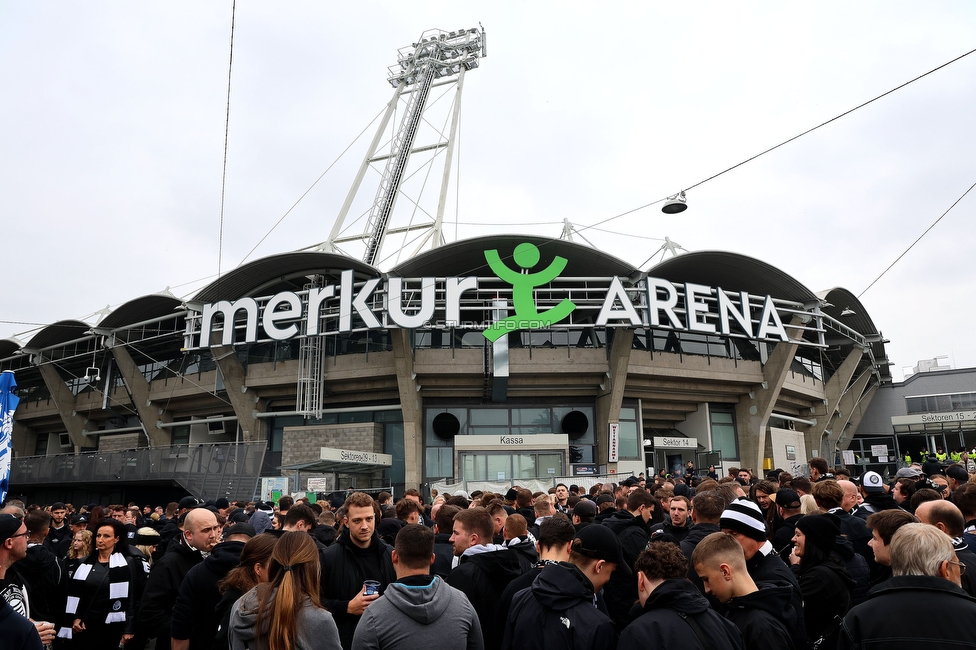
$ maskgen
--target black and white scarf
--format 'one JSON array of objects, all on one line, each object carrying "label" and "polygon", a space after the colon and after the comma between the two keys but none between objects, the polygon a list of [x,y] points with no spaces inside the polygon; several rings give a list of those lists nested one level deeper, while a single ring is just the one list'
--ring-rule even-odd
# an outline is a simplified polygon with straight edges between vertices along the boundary
[{"label": "black and white scarf", "polygon": [[[109,595],[109,611],[103,623],[125,623],[129,597],[130,572],[128,563],[122,553],[116,552],[110,556],[108,565]],[[85,596],[85,583],[93,569],[93,555],[88,558],[78,567],[67,586],[66,614],[70,621],[81,617],[87,610],[79,615],[79,606]],[[72,624],[68,624],[60,628],[57,636],[61,638],[72,639]]]}]

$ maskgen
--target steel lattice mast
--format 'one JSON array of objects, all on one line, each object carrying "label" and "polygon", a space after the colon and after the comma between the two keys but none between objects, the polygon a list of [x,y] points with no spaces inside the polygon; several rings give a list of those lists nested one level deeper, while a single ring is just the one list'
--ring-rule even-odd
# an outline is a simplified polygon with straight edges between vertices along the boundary
[{"label": "steel lattice mast", "polygon": [[[418,251],[430,241],[433,248],[443,243],[442,225],[454,152],[464,75],[467,71],[478,67],[480,58],[486,55],[485,31],[479,28],[455,31],[430,30],[424,33],[420,41],[400,50],[397,64],[391,67],[388,79],[395,90],[369,148],[337,217],[328,240],[319,248],[330,251],[339,251],[342,243],[360,241],[365,243],[364,261],[373,266],[382,261],[381,253],[386,236],[394,232],[427,231],[418,233]],[[391,228],[391,221],[407,172],[411,155],[420,152],[440,153],[443,148],[444,164],[436,215],[428,215],[424,223],[411,222],[404,226]],[[447,133],[440,133],[436,142],[420,146],[414,144],[425,118],[432,89],[453,83],[455,94]],[[354,226],[345,224],[369,167],[384,162],[376,193],[368,212],[364,229],[354,235],[349,232]],[[403,115],[395,134],[381,152],[381,144],[396,110],[404,103]]]}]

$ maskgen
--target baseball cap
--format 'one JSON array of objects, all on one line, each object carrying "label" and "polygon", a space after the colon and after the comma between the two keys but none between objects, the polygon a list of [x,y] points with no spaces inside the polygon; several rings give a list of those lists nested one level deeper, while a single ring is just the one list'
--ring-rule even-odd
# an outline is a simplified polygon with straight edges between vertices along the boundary
[{"label": "baseball cap", "polygon": [[11,514],[3,513],[5,514],[0,514],[0,543],[4,542],[17,534],[20,528],[23,524],[23,520],[18,518]]},{"label": "baseball cap", "polygon": [[866,492],[873,493],[880,493],[884,492],[884,483],[882,477],[876,472],[872,471],[868,471],[861,477],[862,485]]},{"label": "baseball cap", "polygon": [[945,469],[945,475],[961,483],[967,482],[969,478],[969,474],[963,466],[959,465],[951,465]]},{"label": "baseball cap", "polygon": [[229,506],[229,500],[223,497],[216,499],[214,505],[219,509],[227,509]]},{"label": "baseball cap", "polygon": [[625,479],[620,484],[627,487],[639,486],[639,478],[632,476]]},{"label": "baseball cap", "polygon": [[593,502],[582,498],[573,508],[573,514],[582,517],[592,517],[596,515],[597,508]]},{"label": "baseball cap", "polygon": [[254,537],[257,534],[255,529],[252,525],[245,523],[237,523],[230,526],[223,531],[223,538],[226,539],[233,535],[246,535],[250,537]]},{"label": "baseball cap", "polygon": [[617,570],[622,571],[624,575],[630,575],[632,571],[624,558],[619,540],[614,532],[602,525],[589,525],[578,531],[572,545],[572,551],[587,557],[617,564]]},{"label": "baseball cap", "polygon": [[66,509],[65,503],[61,502],[56,502],[51,505],[51,511],[58,510],[62,510]]},{"label": "baseball cap", "polygon": [[89,516],[86,514],[77,514],[71,517],[71,524],[76,525],[87,524],[89,520]]},{"label": "baseball cap", "polygon": [[200,504],[199,500],[194,497],[190,496],[186,496],[179,501],[178,506],[179,509],[190,509],[198,507]]},{"label": "baseball cap", "polygon": [[249,523],[250,516],[242,509],[238,509],[231,513],[229,519],[232,524],[237,523]]},{"label": "baseball cap", "polygon": [[801,508],[801,503],[800,498],[797,492],[789,488],[781,488],[775,493],[774,498],[776,505],[787,509]]},{"label": "baseball cap", "polygon": [[719,524],[721,529],[728,529],[742,534],[757,541],[766,541],[766,534],[765,523],[762,512],[758,505],[745,498],[740,498],[728,505],[721,515]]},{"label": "baseball cap", "polygon": [[895,477],[896,479],[907,478],[917,478],[923,474],[920,469],[913,467],[905,467],[898,470]]}]

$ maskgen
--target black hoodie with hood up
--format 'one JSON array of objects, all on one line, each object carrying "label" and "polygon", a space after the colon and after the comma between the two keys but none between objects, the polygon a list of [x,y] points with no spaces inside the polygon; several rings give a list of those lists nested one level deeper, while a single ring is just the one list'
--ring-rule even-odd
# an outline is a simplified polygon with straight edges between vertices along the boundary
[{"label": "black hoodie with hood up", "polygon": [[574,564],[561,562],[546,565],[539,573],[529,589],[521,591],[513,598],[505,630],[502,648],[508,650],[515,648],[535,648],[541,650],[571,648],[578,650],[611,649],[616,647],[616,634],[612,620],[594,606],[593,585]]}]

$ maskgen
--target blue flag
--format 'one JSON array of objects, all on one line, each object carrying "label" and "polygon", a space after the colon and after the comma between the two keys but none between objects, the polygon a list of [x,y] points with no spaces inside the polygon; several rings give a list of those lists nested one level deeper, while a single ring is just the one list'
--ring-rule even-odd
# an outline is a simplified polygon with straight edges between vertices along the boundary
[{"label": "blue flag", "polygon": [[17,386],[13,371],[6,370],[0,373],[0,502],[5,500],[8,492],[11,468],[13,420],[14,413],[19,402],[19,398],[13,394],[13,389]]}]

